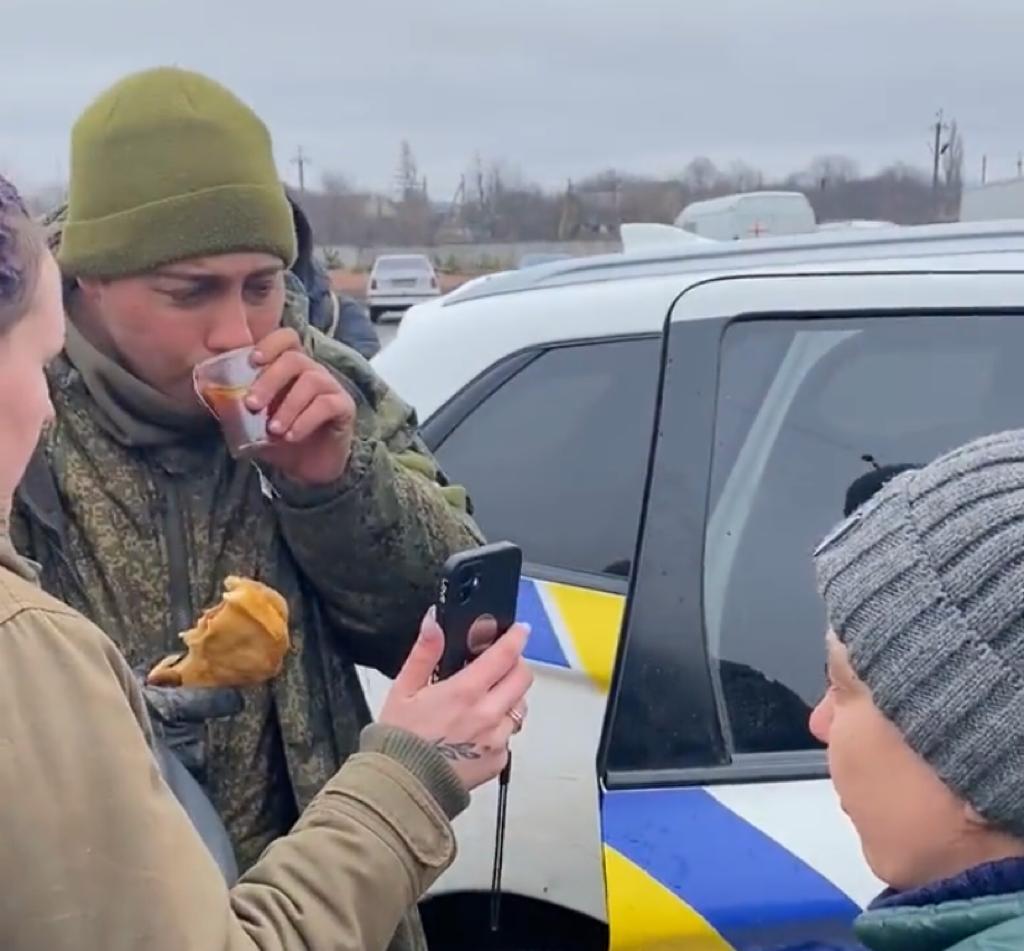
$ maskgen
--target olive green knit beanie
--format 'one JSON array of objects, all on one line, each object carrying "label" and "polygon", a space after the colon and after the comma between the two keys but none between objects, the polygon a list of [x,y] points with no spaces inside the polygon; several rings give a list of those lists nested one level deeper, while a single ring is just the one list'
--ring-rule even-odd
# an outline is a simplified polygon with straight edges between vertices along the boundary
[{"label": "olive green knit beanie", "polygon": [[292,212],[276,170],[269,132],[253,111],[224,87],[202,75],[178,69],[161,68],[130,75],[106,91],[86,109],[73,127],[68,215],[59,256],[64,274],[80,277],[114,278],[144,273],[174,261],[233,252],[266,252],[291,265],[297,252]]}]

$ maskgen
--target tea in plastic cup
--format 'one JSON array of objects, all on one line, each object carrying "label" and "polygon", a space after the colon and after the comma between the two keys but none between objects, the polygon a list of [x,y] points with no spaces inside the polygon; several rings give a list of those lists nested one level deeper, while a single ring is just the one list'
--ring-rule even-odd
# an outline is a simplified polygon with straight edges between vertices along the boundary
[{"label": "tea in plastic cup", "polygon": [[220,354],[195,366],[193,372],[194,385],[198,396],[219,422],[230,453],[234,458],[244,458],[270,444],[267,428],[268,416],[266,409],[255,413],[247,407],[245,400],[251,386],[261,371],[252,365],[251,358],[255,348],[250,346]]}]

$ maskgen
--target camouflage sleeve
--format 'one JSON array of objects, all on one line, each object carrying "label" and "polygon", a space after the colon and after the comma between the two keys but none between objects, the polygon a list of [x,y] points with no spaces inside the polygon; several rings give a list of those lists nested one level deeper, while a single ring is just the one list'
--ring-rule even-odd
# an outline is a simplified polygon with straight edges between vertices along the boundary
[{"label": "camouflage sleeve", "polygon": [[354,660],[392,676],[401,665],[416,636],[422,616],[434,599],[442,564],[453,553],[478,545],[483,538],[465,508],[465,493],[459,488],[441,486],[433,459],[418,447],[394,452],[379,438],[358,438],[345,478],[337,485],[309,490],[278,483],[278,506],[283,534],[298,564],[322,598],[330,618]]},{"label": "camouflage sleeve", "polygon": [[415,638],[422,615],[434,600],[441,567],[450,554],[478,545],[484,540],[472,517],[467,491],[450,483],[419,436],[415,412],[376,373],[368,361],[351,348],[309,326],[307,304],[299,286],[289,282],[284,322],[299,332],[308,353],[333,372],[355,400],[357,408],[357,436],[347,474],[337,485],[305,490],[275,481],[282,532],[299,566],[323,601],[331,621],[354,660],[389,674],[397,672]]}]

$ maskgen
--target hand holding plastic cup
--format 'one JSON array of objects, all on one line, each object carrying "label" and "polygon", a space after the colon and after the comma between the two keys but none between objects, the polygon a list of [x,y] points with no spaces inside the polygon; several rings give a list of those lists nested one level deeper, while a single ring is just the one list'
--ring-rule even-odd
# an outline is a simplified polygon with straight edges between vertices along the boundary
[{"label": "hand holding plastic cup", "polygon": [[251,364],[255,347],[250,346],[220,354],[195,366],[193,372],[194,385],[198,396],[219,422],[230,453],[234,458],[246,458],[269,445],[267,409],[255,413],[246,406],[245,399],[260,370]]}]

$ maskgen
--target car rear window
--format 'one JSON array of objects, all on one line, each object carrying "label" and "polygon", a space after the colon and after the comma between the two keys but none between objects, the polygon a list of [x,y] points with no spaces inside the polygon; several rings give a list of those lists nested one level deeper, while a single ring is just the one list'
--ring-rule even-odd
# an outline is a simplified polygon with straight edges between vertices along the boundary
[{"label": "car rear window", "polygon": [[400,271],[408,272],[413,271],[427,273],[432,270],[432,266],[427,259],[419,256],[403,256],[378,259],[374,268],[379,272]]}]

